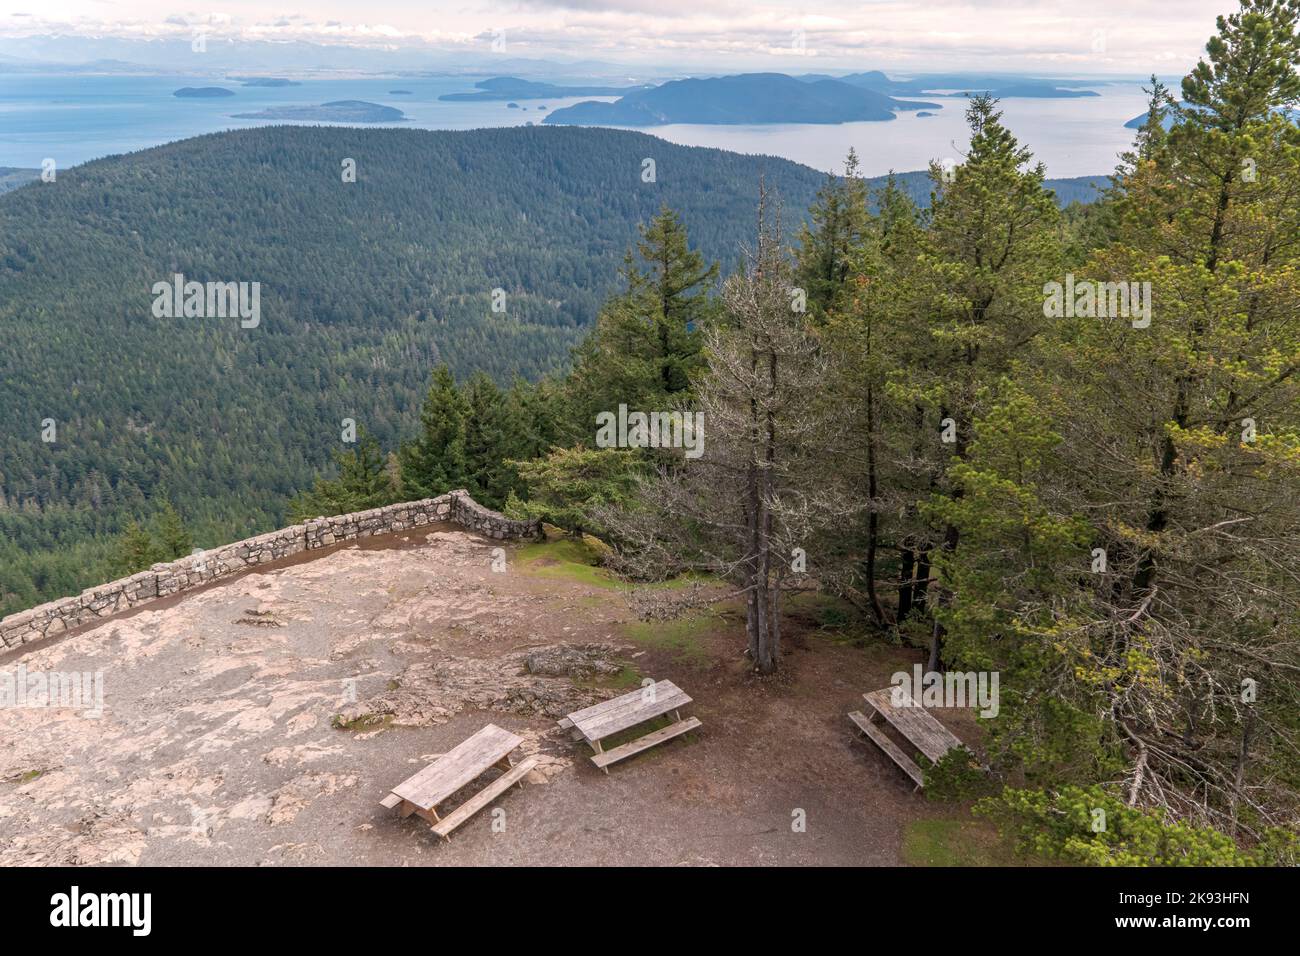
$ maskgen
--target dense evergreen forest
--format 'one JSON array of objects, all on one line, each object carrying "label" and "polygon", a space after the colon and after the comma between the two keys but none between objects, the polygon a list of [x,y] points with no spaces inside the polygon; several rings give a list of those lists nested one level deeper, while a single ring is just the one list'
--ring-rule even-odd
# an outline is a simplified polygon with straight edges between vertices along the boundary
[{"label": "dense evergreen forest", "polygon": [[[606,130],[526,128],[447,132],[278,127],[211,135],[61,171],[54,183],[36,183],[0,198],[0,435],[0,615],[79,590],[117,574],[114,539],[132,520],[149,529],[170,502],[201,546],[211,546],[284,524],[285,502],[330,463],[348,417],[386,447],[412,433],[431,372],[441,362],[462,377],[481,370],[501,385],[561,370],[617,280],[619,263],[644,223],[666,202],[690,218],[693,242],[710,257],[733,265],[753,219],[752,198],[761,176],[795,208],[806,208],[824,177],[789,161],[677,146],[641,134]],[[259,327],[243,330],[236,319],[160,319],[151,314],[153,284],[180,272],[187,280],[261,282]],[[1089,198],[1087,180],[1061,182],[1063,198]],[[929,195],[924,173],[904,177],[918,197]],[[355,182],[344,182],[343,161],[355,161]],[[643,173],[646,158],[655,160],[653,181]]]}]

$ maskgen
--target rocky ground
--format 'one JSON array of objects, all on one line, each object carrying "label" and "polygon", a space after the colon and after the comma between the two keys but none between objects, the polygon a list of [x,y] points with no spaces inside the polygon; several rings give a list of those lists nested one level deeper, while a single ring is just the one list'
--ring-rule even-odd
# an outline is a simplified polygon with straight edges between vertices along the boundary
[{"label": "rocky ground", "polygon": [[[917,655],[884,645],[859,647],[794,627],[780,679],[756,683],[742,664],[743,626],[725,615],[659,625],[639,623],[622,588],[590,569],[570,566],[551,545],[505,546],[505,571],[493,571],[496,543],[445,525],[319,551],[241,575],[0,658],[0,670],[103,673],[104,712],[28,706],[0,710],[0,865],[97,864],[645,864],[896,864],[909,822],[941,816],[882,755],[854,741],[844,714]],[[489,721],[520,734],[538,768],[496,803],[505,816],[480,813],[444,844],[415,816],[404,820],[378,805],[389,789]],[[645,677],[671,678],[693,696],[701,730],[599,773],[581,748],[555,727],[555,717],[628,689]]]}]

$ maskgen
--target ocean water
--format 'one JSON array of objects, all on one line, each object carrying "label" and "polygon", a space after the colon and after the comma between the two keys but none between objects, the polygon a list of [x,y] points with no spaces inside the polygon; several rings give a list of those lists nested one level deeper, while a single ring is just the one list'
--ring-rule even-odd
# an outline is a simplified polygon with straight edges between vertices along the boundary
[{"label": "ocean water", "polygon": [[[672,125],[657,127],[648,132],[678,144],[715,147],[739,152],[776,155],[826,171],[840,172],[850,146],[857,150],[865,176],[925,169],[931,160],[960,162],[969,140],[962,99],[941,97],[934,100],[923,95],[909,98],[942,104],[929,118],[901,112],[894,121],[819,125],[704,126]],[[1134,133],[1123,124],[1147,110],[1147,99],[1139,83],[1096,87],[1099,96],[1069,99],[1018,98],[1002,100],[1003,121],[1054,178],[1109,174],[1115,167],[1118,154],[1132,147]]]},{"label": "ocean water", "polygon": [[[452,129],[513,126],[541,122],[547,112],[535,108],[541,104],[553,110],[592,97],[520,102],[529,109],[509,109],[504,101],[471,103],[439,102],[438,95],[472,91],[475,80],[451,77],[405,78],[306,79],[291,87],[244,87],[235,82],[186,76],[0,75],[0,166],[38,168],[44,158],[54,158],[60,169],[108,155],[124,153],[206,133],[274,124],[264,120],[236,119],[231,114],[256,112],[272,107],[320,104],[337,100],[363,100],[401,109],[409,119],[399,123],[362,124],[369,127]],[[177,88],[217,86],[232,90],[236,96],[210,99],[174,97]],[[391,95],[397,89],[412,91],[410,95]]]},{"label": "ocean water", "polygon": [[[232,118],[232,114],[290,105],[311,105],[342,99],[365,100],[402,109],[408,121],[366,126],[437,129],[465,129],[541,123],[547,112],[591,97],[519,102],[524,109],[509,109],[505,102],[456,103],[438,101],[440,94],[472,90],[474,78],[420,77],[303,79],[298,87],[245,87],[233,82],[187,76],[104,76],[0,74],[0,166],[39,167],[44,159],[53,157],[59,168],[206,133],[262,125],[269,121]],[[930,160],[960,159],[965,137],[962,100],[938,98],[942,108],[929,118],[902,113],[896,121],[823,125],[708,126],[674,125],[644,130],[672,142],[784,157],[825,171],[838,170],[850,146],[857,149],[867,175],[924,168]],[[1012,99],[1003,102],[1006,121],[1055,177],[1108,173],[1114,167],[1116,154],[1130,146],[1133,133],[1122,124],[1145,110],[1145,98],[1137,83],[1098,86],[1099,97],[1072,99]],[[214,99],[176,98],[172,92],[184,86],[223,86],[237,95]],[[411,95],[392,95],[395,89],[411,90]]]}]

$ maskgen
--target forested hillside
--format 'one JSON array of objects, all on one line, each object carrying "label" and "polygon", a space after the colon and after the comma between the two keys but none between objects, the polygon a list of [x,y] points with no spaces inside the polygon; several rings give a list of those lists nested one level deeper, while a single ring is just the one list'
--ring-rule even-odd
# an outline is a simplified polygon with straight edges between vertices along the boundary
[{"label": "forested hillside", "polygon": [[[0,198],[0,380],[0,615],[110,578],[112,539],[131,518],[154,519],[164,501],[171,501],[204,546],[280,525],[286,501],[329,463],[347,417],[388,447],[411,431],[433,367],[443,361],[460,376],[482,369],[504,385],[516,374],[532,379],[563,367],[618,278],[619,263],[644,223],[666,202],[692,223],[692,242],[730,269],[752,227],[753,201],[761,175],[787,204],[792,234],[825,176],[785,160],[678,146],[642,134],[607,130],[522,128],[453,132],[284,127],[216,134],[60,171],[55,183],[36,183]],[[237,319],[155,319],[152,286],[178,272],[190,280],[260,282],[261,324],[244,330]],[[904,186],[923,201],[931,188],[924,172],[903,176]],[[1087,183],[1061,182],[1064,198],[1088,198]],[[356,182],[343,182],[343,160],[356,160]],[[492,310],[492,290],[504,290],[501,313]],[[655,162],[653,183],[642,180],[647,157]]]},{"label": "forested hillside", "polygon": [[[675,146],[646,136],[601,130],[505,129],[460,133],[287,127],[217,134],[61,171],[56,182],[15,191],[0,200],[0,380],[0,431],[0,614],[108,578],[107,540],[129,517],[153,515],[158,499],[170,499],[206,546],[283,522],[285,501],[331,459],[345,417],[387,442],[412,423],[434,365],[444,361],[461,374],[480,368],[505,381],[517,373],[531,378],[560,367],[594,316],[636,231],[665,201],[690,214],[699,244],[713,256],[732,258],[753,217],[752,200],[761,174],[797,208],[805,208],[824,176],[787,161]],[[155,319],[151,287],[178,272],[190,280],[260,282],[261,323],[242,329],[237,319]],[[343,182],[342,160],[356,160],[356,183]],[[641,181],[645,157],[656,160],[656,182]],[[492,311],[492,290],[505,290],[504,312]],[[53,419],[55,442],[42,441],[46,419]]]}]

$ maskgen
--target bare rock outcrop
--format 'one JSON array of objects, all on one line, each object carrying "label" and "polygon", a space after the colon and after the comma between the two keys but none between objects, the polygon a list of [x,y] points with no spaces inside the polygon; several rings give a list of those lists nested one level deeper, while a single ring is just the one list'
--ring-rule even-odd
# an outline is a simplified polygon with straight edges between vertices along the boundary
[{"label": "bare rock outcrop", "polygon": [[347,705],[335,716],[335,725],[360,728],[384,722],[405,726],[427,726],[446,722],[462,711],[470,708],[529,716],[557,718],[615,695],[611,690],[577,684],[573,681],[613,676],[623,670],[618,658],[621,649],[609,644],[552,645],[495,658],[446,657],[411,664],[390,688],[366,700]]}]

